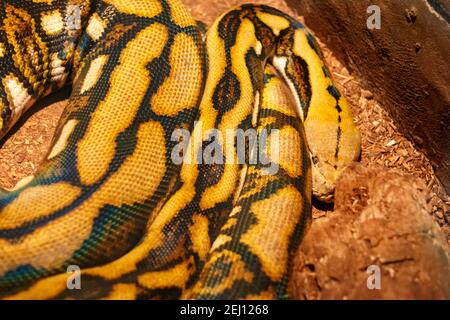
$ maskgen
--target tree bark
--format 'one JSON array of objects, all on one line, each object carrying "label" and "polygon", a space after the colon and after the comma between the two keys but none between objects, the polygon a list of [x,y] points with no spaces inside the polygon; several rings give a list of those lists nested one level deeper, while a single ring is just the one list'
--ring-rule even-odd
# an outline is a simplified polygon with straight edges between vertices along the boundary
[{"label": "tree bark", "polygon": [[[450,195],[450,62],[450,2],[441,0],[319,0],[286,0],[288,4],[304,17],[306,23],[348,67],[353,72],[362,79],[363,84],[374,93],[376,99],[381,102],[393,118],[401,132],[428,156],[432,163],[439,179]],[[381,16],[381,29],[371,29],[367,28],[367,19],[372,15],[366,11],[370,5],[379,5]]]}]

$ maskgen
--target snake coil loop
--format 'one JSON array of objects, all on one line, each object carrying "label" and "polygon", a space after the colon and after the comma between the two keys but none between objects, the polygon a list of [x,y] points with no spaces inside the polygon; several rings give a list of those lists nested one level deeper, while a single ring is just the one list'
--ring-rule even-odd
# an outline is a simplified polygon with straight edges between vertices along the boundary
[{"label": "snake coil loop", "polygon": [[[336,180],[347,165],[359,157],[360,141],[348,104],[335,85],[315,39],[302,24],[278,10],[263,5],[243,5],[222,14],[208,30],[205,42],[196,22],[178,0],[72,0],[28,1],[7,0],[0,2],[0,135],[4,135],[34,102],[69,83],[72,91],[49,152],[35,174],[20,181],[14,189],[0,192],[0,297],[16,299],[113,299],[184,298],[207,299],[242,298],[286,298],[292,256],[311,222],[311,194],[330,202]],[[256,133],[256,145],[278,170],[267,174],[267,163],[236,160],[240,150],[236,140],[212,139],[211,132]],[[82,268],[81,290],[68,290],[66,269],[73,264]],[[173,153],[180,145],[173,135],[181,131],[190,133],[182,163],[173,162]],[[223,160],[210,163],[185,160],[203,158],[208,149],[213,159],[221,155]],[[244,143],[245,155],[251,155],[253,149]]]}]

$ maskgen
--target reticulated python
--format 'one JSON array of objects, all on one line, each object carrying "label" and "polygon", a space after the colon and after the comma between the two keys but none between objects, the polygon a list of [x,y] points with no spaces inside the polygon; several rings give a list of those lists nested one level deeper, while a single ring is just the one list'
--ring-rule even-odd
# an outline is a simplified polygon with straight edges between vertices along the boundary
[{"label": "reticulated python", "polygon": [[[346,101],[334,84],[315,39],[302,24],[275,9],[266,6],[244,5],[223,14],[208,31],[205,43],[196,23],[178,0],[7,0],[0,3],[0,132],[2,136],[36,100],[70,83],[72,92],[49,152],[35,174],[20,181],[14,189],[0,191],[0,296],[4,298],[59,299],[66,298],[113,299],[180,298],[285,298],[291,258],[311,219],[311,193],[325,201],[331,201],[335,181],[345,167],[360,155],[359,137]],[[269,144],[264,151],[278,166],[276,174],[268,174],[260,162],[243,164],[233,159],[238,154],[237,143],[218,142],[223,148],[224,163],[174,162],[172,154],[177,143],[171,135],[178,129],[190,130],[192,138],[187,141],[186,157],[199,158],[212,140],[211,129],[235,132],[254,128],[259,135],[266,131],[268,141],[278,139],[277,157]],[[69,290],[66,269],[72,264],[82,268],[82,290]]]}]

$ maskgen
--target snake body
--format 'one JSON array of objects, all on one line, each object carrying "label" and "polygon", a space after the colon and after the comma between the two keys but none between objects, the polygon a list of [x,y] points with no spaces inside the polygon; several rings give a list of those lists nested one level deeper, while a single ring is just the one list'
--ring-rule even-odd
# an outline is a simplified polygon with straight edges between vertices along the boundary
[{"label": "snake body", "polygon": [[[325,201],[331,200],[335,182],[345,167],[360,156],[359,136],[346,101],[334,84],[315,39],[303,25],[282,12],[266,6],[242,5],[225,13],[211,26],[204,42],[198,25],[178,0],[41,0],[23,1],[7,0],[0,3],[0,131],[3,136],[36,100],[70,83],[72,92],[47,156],[33,176],[25,178],[12,190],[0,192],[0,296],[5,298],[52,299],[77,298],[89,299],[208,298],[286,298],[292,256],[311,220],[311,193]],[[269,146],[260,146],[278,168],[276,174],[267,174],[265,164],[237,162],[238,144],[224,142],[211,134],[213,128],[221,132],[256,131],[258,136],[268,131],[267,139],[280,141],[277,153]],[[186,155],[198,160],[214,139],[222,147],[224,163],[173,162],[173,154],[179,144],[172,136],[178,130],[190,132]],[[67,267],[72,265],[82,267],[82,290],[70,290],[67,286]],[[209,153],[213,158],[221,153],[214,151]]]}]

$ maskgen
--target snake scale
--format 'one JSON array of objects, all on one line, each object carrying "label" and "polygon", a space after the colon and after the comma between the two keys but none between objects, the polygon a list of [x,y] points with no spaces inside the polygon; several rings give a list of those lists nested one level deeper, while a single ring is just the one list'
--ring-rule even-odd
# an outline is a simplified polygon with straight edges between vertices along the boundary
[{"label": "snake scale", "polygon": [[[219,17],[204,36],[199,25],[178,0],[2,0],[0,6],[0,137],[6,133],[35,101],[67,85],[73,87],[48,154],[34,175],[21,180],[13,190],[0,190],[0,297],[7,299],[264,299],[286,298],[292,258],[311,221],[311,194],[324,201],[331,201],[336,180],[347,165],[359,157],[360,138],[345,98],[336,87],[315,39],[305,26],[288,15],[268,6],[246,4],[230,10]],[[257,143],[278,170],[268,175],[267,164],[235,161],[239,144],[223,142],[212,131],[233,132],[253,130],[272,144]],[[173,161],[173,153],[180,144],[172,135],[180,130],[192,134],[185,142],[185,158],[200,159],[213,140],[221,147],[225,162]],[[67,285],[67,268],[73,265],[81,267],[81,290],[70,290]],[[246,144],[246,155],[255,150]],[[215,158],[220,152],[215,149],[209,154]]]}]

